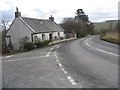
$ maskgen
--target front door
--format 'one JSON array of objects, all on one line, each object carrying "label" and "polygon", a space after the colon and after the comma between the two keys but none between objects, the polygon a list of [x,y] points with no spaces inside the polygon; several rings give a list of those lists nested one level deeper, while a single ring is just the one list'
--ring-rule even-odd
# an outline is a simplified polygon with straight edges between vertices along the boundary
[{"label": "front door", "polygon": [[53,40],[52,34],[49,34],[49,39],[51,43]]}]

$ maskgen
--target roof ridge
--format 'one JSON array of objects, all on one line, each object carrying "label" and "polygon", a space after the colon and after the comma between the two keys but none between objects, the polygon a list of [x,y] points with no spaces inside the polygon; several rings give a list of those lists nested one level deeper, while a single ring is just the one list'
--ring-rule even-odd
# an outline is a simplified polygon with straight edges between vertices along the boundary
[{"label": "roof ridge", "polygon": [[24,17],[20,17],[22,18],[29,19],[40,20],[48,20],[49,22],[49,19],[44,19],[34,18]]}]

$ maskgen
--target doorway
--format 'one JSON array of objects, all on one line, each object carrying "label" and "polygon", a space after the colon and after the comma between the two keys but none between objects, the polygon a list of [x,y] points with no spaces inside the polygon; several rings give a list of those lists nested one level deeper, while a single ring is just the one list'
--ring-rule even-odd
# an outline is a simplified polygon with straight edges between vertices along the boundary
[{"label": "doorway", "polygon": [[53,40],[52,34],[49,34],[49,39],[51,43]]}]

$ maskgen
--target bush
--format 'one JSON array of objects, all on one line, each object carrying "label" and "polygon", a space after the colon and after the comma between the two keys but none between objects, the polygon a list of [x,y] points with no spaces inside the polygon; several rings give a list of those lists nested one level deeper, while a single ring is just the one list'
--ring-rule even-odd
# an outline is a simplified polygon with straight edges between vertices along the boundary
[{"label": "bush", "polygon": [[25,42],[24,45],[24,50],[28,50],[27,51],[34,49],[34,43],[32,42]]},{"label": "bush", "polygon": [[36,42],[34,43],[38,49],[39,48],[46,46],[51,42],[47,40],[46,40],[42,42]]},{"label": "bush", "polygon": [[77,33],[77,38],[84,37],[87,35],[84,33]]},{"label": "bush", "polygon": [[42,43],[46,46],[51,42],[47,40],[46,40]]}]

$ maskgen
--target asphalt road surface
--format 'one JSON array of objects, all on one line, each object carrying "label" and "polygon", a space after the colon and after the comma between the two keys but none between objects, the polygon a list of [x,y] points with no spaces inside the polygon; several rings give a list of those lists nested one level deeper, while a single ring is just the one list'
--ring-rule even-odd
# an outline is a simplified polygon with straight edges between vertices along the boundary
[{"label": "asphalt road surface", "polygon": [[103,41],[99,40],[99,36],[91,36],[93,37],[88,37],[76,40],[61,44],[42,49],[13,55],[3,57],[2,62],[2,84],[3,88],[117,88],[118,86],[118,45],[113,44]]}]

